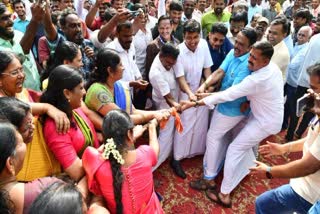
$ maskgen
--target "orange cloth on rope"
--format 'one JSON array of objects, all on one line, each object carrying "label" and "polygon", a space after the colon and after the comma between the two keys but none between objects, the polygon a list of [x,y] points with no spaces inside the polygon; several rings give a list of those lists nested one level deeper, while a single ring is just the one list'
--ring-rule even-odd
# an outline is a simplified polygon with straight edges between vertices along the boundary
[{"label": "orange cloth on rope", "polygon": [[[182,125],[180,116],[176,109],[174,108],[175,107],[171,108],[171,117],[172,115],[175,119],[175,124],[176,130],[180,133],[182,133],[183,129],[183,125]],[[164,129],[169,119],[168,117],[168,119],[160,121],[160,125],[159,123],[160,129]]]}]

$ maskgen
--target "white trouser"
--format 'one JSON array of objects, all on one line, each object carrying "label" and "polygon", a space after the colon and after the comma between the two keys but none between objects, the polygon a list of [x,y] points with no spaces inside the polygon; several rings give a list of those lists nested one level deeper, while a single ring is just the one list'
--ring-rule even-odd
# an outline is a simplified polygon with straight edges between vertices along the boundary
[{"label": "white trouser", "polygon": [[168,158],[172,151],[173,143],[175,128],[174,123],[175,125],[174,117],[170,116],[170,117],[164,129],[160,129],[158,140],[160,149],[158,159],[157,165],[153,167],[153,170],[157,169],[164,161]]},{"label": "white trouser", "polygon": [[226,136],[227,132],[234,128],[239,122],[245,118],[245,116],[238,116],[232,117],[224,115],[220,113],[215,109],[212,116],[209,130],[207,134],[206,145],[206,150],[203,163],[204,167],[204,178],[210,180],[216,177],[220,170],[223,164],[226,154],[227,149],[229,144],[232,140],[227,136],[231,136],[231,133]]},{"label": "white trouser", "polygon": [[270,135],[267,130],[267,127],[261,127],[256,119],[251,114],[247,123],[243,129],[239,133],[229,146],[227,150],[225,162],[224,167],[224,175],[221,187],[221,192],[224,194],[230,194],[231,192],[241,181],[249,172],[249,167],[255,166],[254,159],[255,161],[255,156],[253,152],[253,147],[260,143],[264,139]]}]

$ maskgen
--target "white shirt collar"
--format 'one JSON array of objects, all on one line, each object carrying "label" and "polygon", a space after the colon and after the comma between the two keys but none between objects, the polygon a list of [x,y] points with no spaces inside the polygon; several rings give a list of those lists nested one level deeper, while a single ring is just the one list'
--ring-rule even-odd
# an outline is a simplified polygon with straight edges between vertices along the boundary
[{"label": "white shirt collar", "polygon": [[123,49],[123,48],[120,43],[118,39],[119,38],[115,38],[113,42],[114,42],[115,46],[115,50],[119,53],[127,52],[125,53],[131,52],[131,51],[134,47],[133,48],[133,43],[131,43],[129,50],[127,50]]},{"label": "white shirt collar", "polygon": [[181,45],[181,50],[182,48],[181,53],[191,53],[195,54],[199,48],[198,48],[201,41],[199,41],[198,45],[195,51],[194,52],[189,49],[186,45],[184,41]]}]

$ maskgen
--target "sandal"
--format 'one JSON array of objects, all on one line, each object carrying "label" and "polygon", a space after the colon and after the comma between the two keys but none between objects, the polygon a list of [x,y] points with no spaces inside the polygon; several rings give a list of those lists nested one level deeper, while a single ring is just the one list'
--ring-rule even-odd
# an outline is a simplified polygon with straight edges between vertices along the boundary
[{"label": "sandal", "polygon": [[[226,203],[222,201],[220,197],[218,192],[214,189],[208,189],[207,191],[206,189],[206,194],[207,198],[211,200],[211,201],[220,205],[226,208],[231,208],[232,204],[230,200],[230,203]],[[211,197],[213,196],[210,195],[214,195],[215,199]]]},{"label": "sandal", "polygon": [[211,180],[199,179],[198,180],[192,181],[190,183],[190,187],[194,189],[202,191],[203,190],[214,189],[216,188],[216,184],[212,184],[212,181]]}]

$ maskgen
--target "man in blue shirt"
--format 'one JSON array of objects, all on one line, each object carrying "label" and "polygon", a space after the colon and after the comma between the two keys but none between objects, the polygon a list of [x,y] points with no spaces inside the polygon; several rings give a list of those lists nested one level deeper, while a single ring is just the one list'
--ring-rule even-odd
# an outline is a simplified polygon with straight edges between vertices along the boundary
[{"label": "man in blue shirt", "polygon": [[13,3],[14,10],[17,14],[18,16],[14,21],[13,27],[15,31],[16,30],[17,30],[23,33],[25,33],[27,27],[30,22],[26,17],[25,4],[20,0],[15,0]]},{"label": "man in blue shirt", "polygon": [[213,24],[211,31],[207,37],[207,41],[211,56],[213,63],[211,67],[211,71],[213,72],[218,69],[223,61],[226,57],[230,50],[233,49],[233,45],[231,43],[227,37],[226,39],[226,35],[228,31],[227,27],[222,23],[218,22],[218,23]]},{"label": "man in blue shirt", "polygon": [[[211,121],[210,128],[207,134],[206,149],[204,160],[204,177],[190,183],[191,187],[198,190],[205,190],[213,187],[216,185],[214,180],[222,167],[228,146],[231,141],[227,141],[226,137],[226,133],[235,127],[240,121],[244,119],[247,114],[241,107],[247,101],[246,97],[242,97],[233,101],[232,101],[219,104],[214,111]],[[197,92],[201,93],[206,91],[209,86],[216,83],[222,79],[221,91],[226,89],[241,82],[246,76],[250,75],[251,72],[248,68],[249,51],[251,50],[251,46],[256,42],[257,36],[256,32],[251,28],[246,27],[239,32],[235,40],[234,49],[230,51],[223,62],[217,70],[209,76],[207,80],[200,86]],[[231,202],[225,202],[225,204],[229,204]]]}]

